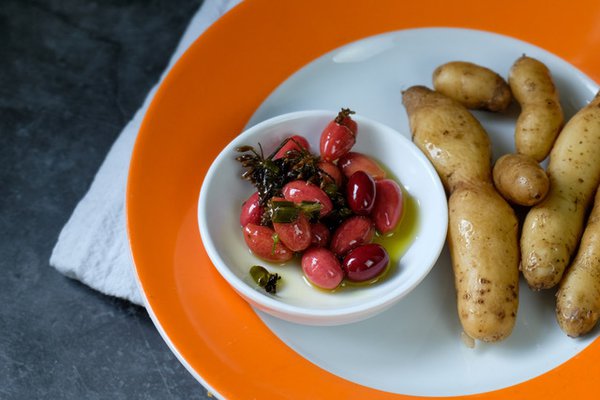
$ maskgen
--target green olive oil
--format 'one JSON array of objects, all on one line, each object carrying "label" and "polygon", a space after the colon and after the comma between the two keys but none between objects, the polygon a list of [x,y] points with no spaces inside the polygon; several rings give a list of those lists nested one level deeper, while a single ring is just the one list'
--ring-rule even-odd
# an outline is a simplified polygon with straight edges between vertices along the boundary
[{"label": "green olive oil", "polygon": [[401,257],[414,239],[418,228],[418,209],[416,200],[403,189],[402,189],[404,204],[403,214],[401,219],[394,231],[384,235],[377,233],[373,241],[381,245],[387,250],[390,257],[390,264],[398,264]]},{"label": "green olive oil", "polygon": [[407,193],[405,189],[401,187],[403,198],[403,213],[400,221],[394,230],[384,235],[377,232],[372,242],[381,245],[386,249],[390,258],[390,262],[382,274],[371,280],[363,282],[352,282],[345,279],[340,286],[344,287],[358,287],[367,286],[386,279],[386,277],[400,266],[400,260],[402,256],[413,241],[418,229],[418,208],[417,201]]}]

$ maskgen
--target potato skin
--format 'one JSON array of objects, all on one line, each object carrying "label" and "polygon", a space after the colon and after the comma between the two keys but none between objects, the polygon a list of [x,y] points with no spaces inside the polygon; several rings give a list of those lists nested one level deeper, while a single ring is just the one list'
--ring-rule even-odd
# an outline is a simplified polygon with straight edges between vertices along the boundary
[{"label": "potato skin", "polygon": [[407,110],[414,142],[423,151],[433,164],[450,194],[449,205],[449,240],[457,294],[457,306],[460,320],[466,334],[475,339],[491,342],[502,340],[510,334],[514,326],[518,305],[518,269],[517,220],[513,210],[496,191],[491,180],[490,146],[486,132],[477,120],[459,103],[441,94],[420,86],[410,88],[403,93],[403,102]]},{"label": "potato skin", "polygon": [[414,86],[403,92],[403,103],[408,114],[414,142],[432,162],[442,181],[447,190],[452,192],[458,184],[491,181],[491,145],[487,134],[477,119],[465,108],[457,102],[443,95],[423,86]]},{"label": "potato skin", "polygon": [[515,324],[518,307],[518,271],[519,255],[517,249],[518,222],[512,209],[490,184],[471,186],[462,186],[452,193],[449,200],[449,242],[455,281],[459,317],[464,330],[471,337],[488,342],[499,341],[509,336]]},{"label": "potato skin", "polygon": [[584,218],[600,180],[600,163],[598,158],[600,153],[600,91],[591,102],[577,113],[567,124],[559,136],[552,150],[547,171],[550,181],[550,191],[543,201],[530,209],[524,221],[521,238],[522,272],[530,287],[537,289],[551,288],[558,284],[571,257],[578,244],[583,230]]},{"label": "potato skin", "polygon": [[554,84],[549,70],[543,63],[533,58],[522,55],[512,66],[509,75],[509,84],[513,95],[522,108],[516,124],[515,133],[515,143],[517,152],[531,156],[538,162],[544,160],[549,153],[564,123],[564,115],[559,99],[559,94]]},{"label": "potato skin", "polygon": [[600,190],[597,190],[593,209],[587,223],[577,255],[561,282],[557,295],[556,316],[560,327],[568,336],[577,337],[586,334],[594,328],[600,316]]},{"label": "potato skin", "polygon": [[510,88],[506,81],[498,74],[491,70],[473,63],[460,61],[453,61],[440,66],[433,72],[433,85],[435,90],[459,102],[469,109],[481,109],[495,112],[504,110],[509,106],[512,99]]},{"label": "potato skin", "polygon": [[506,154],[498,159],[495,164],[493,170],[493,178],[495,186],[502,196],[511,203],[526,206],[532,206],[542,201],[548,193],[549,187],[549,179],[546,173],[536,161],[528,156],[520,154]]}]

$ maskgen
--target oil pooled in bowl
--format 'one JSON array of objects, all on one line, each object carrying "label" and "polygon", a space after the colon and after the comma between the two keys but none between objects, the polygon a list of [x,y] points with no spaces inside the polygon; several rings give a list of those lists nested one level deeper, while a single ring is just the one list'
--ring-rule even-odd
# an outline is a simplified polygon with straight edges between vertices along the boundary
[{"label": "oil pooled in bowl", "polygon": [[[318,308],[324,308],[333,307],[347,302],[350,296],[355,300],[372,296],[369,290],[369,286],[376,286],[382,283],[393,274],[401,273],[401,259],[416,237],[418,230],[419,213],[418,202],[402,187],[404,203],[404,209],[401,221],[393,231],[385,235],[376,234],[372,241],[385,247],[390,257],[390,263],[384,272],[374,280],[358,283],[345,280],[335,290],[325,290],[312,285],[303,274],[300,264],[300,257],[298,256],[284,264],[262,263],[270,272],[279,274],[281,278],[277,286],[277,293],[273,296],[282,300],[287,303]],[[252,282],[256,289],[262,291],[264,290]]]}]

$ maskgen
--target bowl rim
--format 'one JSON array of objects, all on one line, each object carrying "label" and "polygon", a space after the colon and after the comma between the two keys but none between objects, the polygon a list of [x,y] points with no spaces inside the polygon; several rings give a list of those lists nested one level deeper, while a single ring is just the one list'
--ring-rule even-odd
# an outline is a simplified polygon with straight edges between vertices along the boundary
[{"label": "bowl rim", "polygon": [[[280,301],[274,297],[260,292],[236,275],[221,257],[208,231],[207,215],[205,211],[207,207],[206,189],[211,186],[218,167],[244,139],[272,126],[286,122],[308,118],[334,117],[337,112],[331,110],[313,109],[285,113],[267,119],[247,128],[225,146],[211,164],[205,176],[200,189],[197,208],[198,225],[202,242],[212,264],[234,290],[250,303],[260,305],[259,308],[274,316],[298,322],[313,319],[318,323],[334,317],[342,323],[353,322],[352,316],[365,318],[370,310],[383,311],[409,293],[422,282],[436,263],[444,247],[448,226],[448,211],[446,193],[438,174],[429,160],[415,144],[399,131],[387,125],[358,113],[351,117],[359,124],[370,124],[375,130],[389,130],[397,134],[397,139],[411,150],[432,179],[433,186],[430,195],[437,195],[441,204],[442,221],[433,238],[428,236],[431,245],[428,255],[422,264],[421,273],[408,285],[401,290],[396,287],[381,296],[368,298],[360,304],[342,305],[330,308],[318,308],[304,307]],[[293,317],[292,319],[285,318],[281,314]],[[421,237],[417,234],[415,240]],[[421,226],[416,232],[420,232]]]}]

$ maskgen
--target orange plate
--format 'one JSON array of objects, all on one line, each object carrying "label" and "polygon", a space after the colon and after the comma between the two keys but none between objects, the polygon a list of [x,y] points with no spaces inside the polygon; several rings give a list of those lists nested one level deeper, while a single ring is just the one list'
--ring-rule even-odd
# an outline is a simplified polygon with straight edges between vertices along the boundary
[{"label": "orange plate", "polygon": [[[252,0],[242,3],[211,27],[178,62],[160,88],[146,116],[133,153],[127,193],[127,215],[132,253],[150,313],[165,339],[191,372],[211,388],[227,398],[400,399],[409,397],[380,391],[352,383],[320,369],[291,350],[270,331],[243,300],[238,297],[212,266],[202,246],[196,222],[197,199],[204,174],[221,149],[240,132],[259,105],[280,83],[305,64],[334,48],[365,37],[393,30],[429,26],[462,27],[492,31],[521,39],[544,48],[564,58],[596,80],[600,82],[600,2],[593,0],[570,1],[562,7],[553,7],[545,0],[484,2],[472,0],[444,3],[433,0],[402,2],[390,0],[373,2],[363,0],[307,1]],[[497,391],[466,397],[471,398],[541,398],[546,399],[589,398],[600,392],[600,381],[596,377],[600,360],[600,344],[597,340],[578,356],[535,379]]]}]

